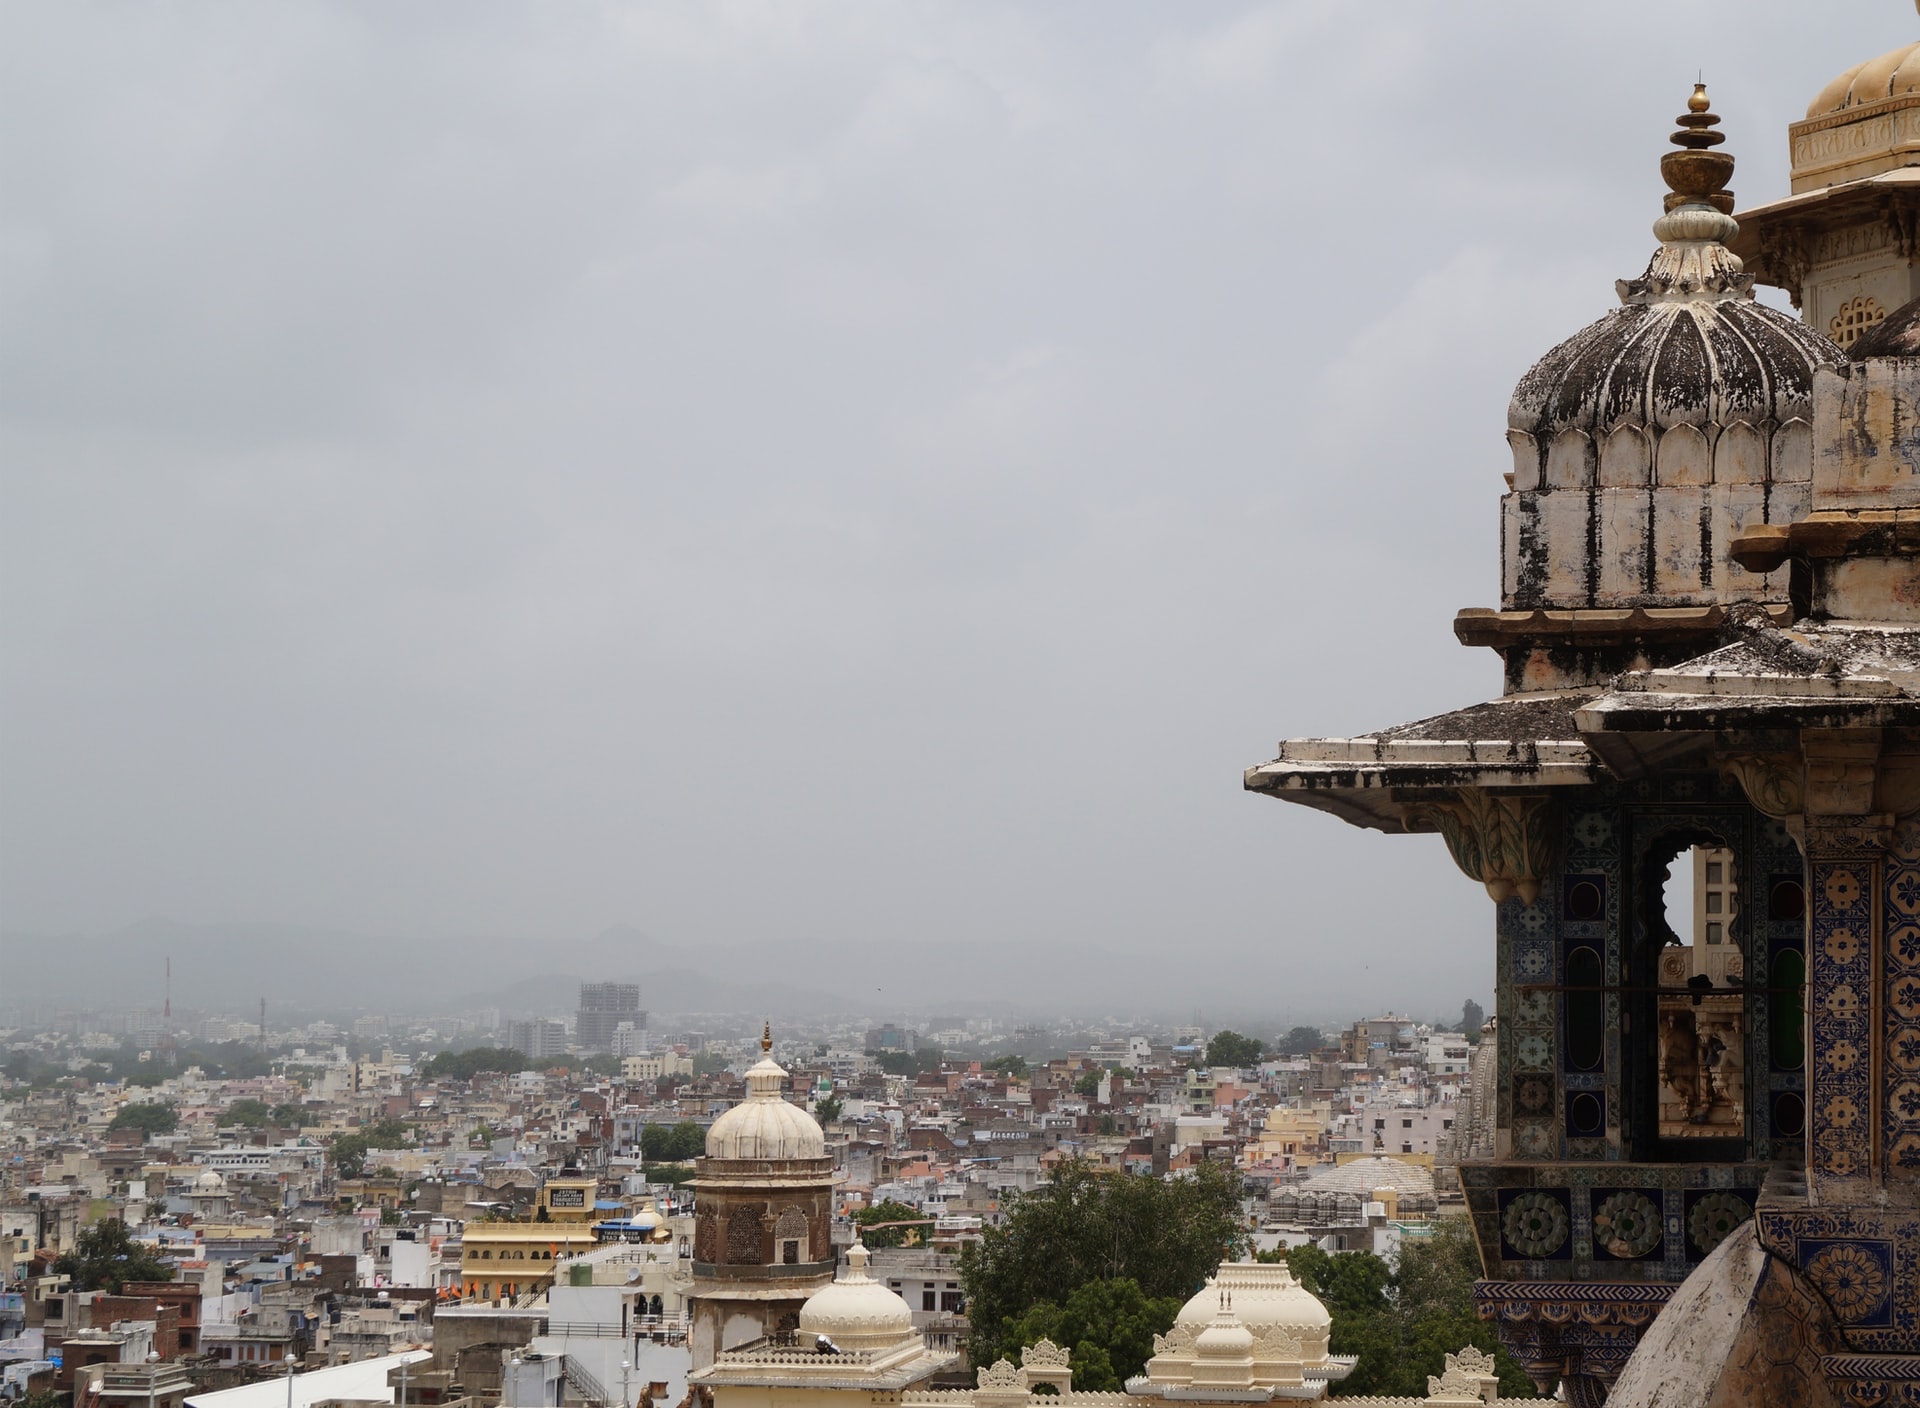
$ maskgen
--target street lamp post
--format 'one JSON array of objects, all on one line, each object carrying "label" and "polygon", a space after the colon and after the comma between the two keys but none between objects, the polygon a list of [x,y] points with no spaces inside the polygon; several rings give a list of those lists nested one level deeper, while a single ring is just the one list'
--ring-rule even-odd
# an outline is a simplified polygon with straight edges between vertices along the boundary
[{"label": "street lamp post", "polygon": [[286,1368],[287,1392],[287,1408],[294,1408],[294,1368],[296,1361],[296,1356],[290,1346],[284,1357],[284,1361]]},{"label": "street lamp post", "polygon": [[157,1351],[150,1351],[146,1357],[146,1366],[149,1390],[148,1397],[148,1408],[156,1408],[156,1397],[157,1367],[162,1359]]},{"label": "street lamp post", "polygon": [[630,1373],[633,1366],[630,1358],[623,1358],[621,1363],[623,1396],[622,1401],[622,1408],[632,1408],[633,1399],[630,1390]]}]

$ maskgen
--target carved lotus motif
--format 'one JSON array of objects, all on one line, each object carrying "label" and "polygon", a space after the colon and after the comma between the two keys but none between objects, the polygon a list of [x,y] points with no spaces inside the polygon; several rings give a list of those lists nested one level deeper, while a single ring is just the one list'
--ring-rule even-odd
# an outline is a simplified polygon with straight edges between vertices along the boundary
[{"label": "carved lotus motif", "polygon": [[1548,1193],[1534,1191],[1520,1194],[1509,1204],[1503,1219],[1503,1231],[1507,1240],[1525,1259],[1536,1259],[1552,1255],[1566,1243],[1569,1229],[1569,1220],[1565,1204]]},{"label": "carved lotus motif", "polygon": [[1711,1252],[1742,1223],[1752,1217],[1752,1210],[1745,1200],[1729,1192],[1709,1193],[1697,1201],[1689,1214],[1688,1229],[1694,1243],[1703,1255]]},{"label": "carved lotus motif", "polygon": [[1626,1259],[1643,1257],[1661,1241],[1662,1227],[1659,1211],[1648,1197],[1636,1191],[1620,1191],[1606,1198],[1595,1211],[1593,1222],[1595,1241],[1615,1257]]}]

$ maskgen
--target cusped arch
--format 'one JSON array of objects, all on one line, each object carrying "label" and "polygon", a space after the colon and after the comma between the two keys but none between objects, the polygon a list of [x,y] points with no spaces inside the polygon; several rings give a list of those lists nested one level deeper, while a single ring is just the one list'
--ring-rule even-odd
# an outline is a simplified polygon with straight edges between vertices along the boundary
[{"label": "cusped arch", "polygon": [[1652,453],[1647,434],[1635,425],[1620,425],[1607,434],[1600,452],[1599,483],[1604,487],[1627,488],[1646,486],[1650,481]]},{"label": "cusped arch", "polygon": [[1704,486],[1712,481],[1712,447],[1705,433],[1693,424],[1678,424],[1667,429],[1660,437],[1657,453],[1657,482],[1662,486]]}]

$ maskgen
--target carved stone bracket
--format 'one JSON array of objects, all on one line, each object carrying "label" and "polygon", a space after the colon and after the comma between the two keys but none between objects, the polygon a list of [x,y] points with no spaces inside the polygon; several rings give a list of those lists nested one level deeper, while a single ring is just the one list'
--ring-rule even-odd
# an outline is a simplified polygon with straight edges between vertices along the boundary
[{"label": "carved stone bracket", "polygon": [[1408,812],[1409,829],[1433,829],[1443,837],[1456,864],[1468,877],[1481,881],[1497,903],[1516,895],[1529,904],[1537,899],[1554,860],[1555,839],[1551,798],[1539,794],[1463,788],[1447,800],[1424,802]]},{"label": "carved stone bracket", "polygon": [[1811,262],[1803,232],[1797,225],[1783,224],[1767,226],[1760,231],[1761,261],[1770,280],[1787,291],[1796,309],[1801,306],[1803,287]]},{"label": "carved stone bracket", "polygon": [[1805,807],[1805,774],[1800,756],[1790,753],[1769,753],[1765,754],[1739,754],[1722,758],[1720,764],[1722,773],[1740,785],[1751,804],[1765,815],[1780,820],[1798,819]]},{"label": "carved stone bracket", "polygon": [[1558,1380],[1567,1382],[1571,1402],[1577,1391],[1593,1402],[1604,1402],[1605,1388],[1617,1377],[1649,1325],[1678,1287],[1663,1283],[1475,1282],[1472,1293],[1481,1318],[1494,1320],[1504,1346],[1546,1395]]}]

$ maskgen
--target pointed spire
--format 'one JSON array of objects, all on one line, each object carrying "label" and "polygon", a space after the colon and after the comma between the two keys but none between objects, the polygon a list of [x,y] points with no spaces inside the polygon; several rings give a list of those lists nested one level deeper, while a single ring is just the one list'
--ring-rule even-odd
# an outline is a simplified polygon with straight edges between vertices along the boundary
[{"label": "pointed spire", "polygon": [[764,1055],[770,1054],[771,1046],[770,1020],[763,1023],[763,1034],[761,1040],[761,1049]]},{"label": "pointed spire", "polygon": [[1665,154],[1660,163],[1662,177],[1669,188],[1661,217],[1652,228],[1661,245],[1641,278],[1616,285],[1623,304],[1637,304],[1752,299],[1754,276],[1744,273],[1741,261],[1726,245],[1740,230],[1732,216],[1734,197],[1726,185],[1736,165],[1732,155],[1712,150],[1725,142],[1724,134],[1713,130],[1721,121],[1711,108],[1704,81],[1696,85],[1669,141],[1679,149]]}]

